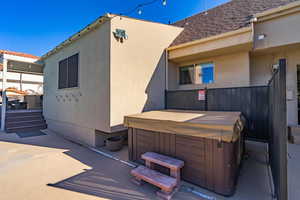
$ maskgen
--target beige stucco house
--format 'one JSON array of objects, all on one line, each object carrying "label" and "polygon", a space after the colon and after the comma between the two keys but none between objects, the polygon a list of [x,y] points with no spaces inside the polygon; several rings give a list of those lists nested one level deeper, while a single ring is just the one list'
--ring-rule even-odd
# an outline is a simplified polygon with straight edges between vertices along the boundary
[{"label": "beige stucco house", "polygon": [[[287,117],[288,125],[295,126],[299,124],[298,113],[298,105],[300,90],[297,86],[300,81],[300,39],[299,35],[300,29],[300,1],[285,1],[279,0],[265,1],[232,0],[232,1],[207,11],[175,23],[177,25],[184,28],[184,30],[168,49],[168,65],[167,69],[168,73],[167,90],[178,90],[210,88],[251,86],[260,85],[267,85],[272,75],[273,70],[277,67],[279,59],[284,58],[287,60]],[[202,69],[202,81],[197,80],[199,68]],[[202,68],[206,69],[208,63],[211,67],[211,72],[207,74]],[[192,76],[185,71],[194,71]],[[210,78],[205,80],[205,76]]]},{"label": "beige stucco house", "polygon": [[42,57],[45,64],[44,69],[45,81],[44,92],[44,115],[49,129],[91,146],[103,144],[102,135],[124,130],[123,123],[124,115],[139,113],[146,110],[164,109],[164,97],[166,78],[165,68],[166,64],[165,50],[183,29],[179,27],[112,15],[101,17]]},{"label": "beige stucco house", "polygon": [[41,58],[45,62],[44,73],[44,114],[48,124],[48,128],[91,146],[103,144],[101,135],[125,130],[122,124],[124,115],[142,112],[146,110],[163,109],[165,105],[164,90],[183,90],[222,87],[236,87],[258,85],[266,85],[278,63],[279,58],[287,58],[287,88],[288,124],[293,125],[298,125],[298,89],[297,84],[300,80],[300,52],[300,1],[288,0],[274,0],[270,1],[256,0],[233,0],[225,4],[182,20],[172,25],[168,25],[112,15],[107,15],[98,19],[94,22],[56,47]]}]

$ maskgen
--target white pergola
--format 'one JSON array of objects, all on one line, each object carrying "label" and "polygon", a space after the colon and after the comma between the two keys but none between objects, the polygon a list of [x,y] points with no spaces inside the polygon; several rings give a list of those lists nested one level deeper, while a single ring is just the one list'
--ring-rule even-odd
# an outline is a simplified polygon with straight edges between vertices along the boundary
[{"label": "white pergola", "polygon": [[43,64],[38,61],[37,59],[29,58],[18,56],[7,54],[4,53],[0,58],[0,62],[2,59],[2,92],[1,123],[1,130],[5,132],[6,109],[7,105],[6,99],[7,79],[7,72],[15,72],[25,74],[30,74],[43,75]]}]

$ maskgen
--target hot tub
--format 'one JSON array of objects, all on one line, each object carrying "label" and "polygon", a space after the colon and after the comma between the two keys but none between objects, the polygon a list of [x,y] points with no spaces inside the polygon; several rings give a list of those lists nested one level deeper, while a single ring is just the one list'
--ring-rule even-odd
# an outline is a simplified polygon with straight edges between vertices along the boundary
[{"label": "hot tub", "polygon": [[240,112],[213,112],[197,111],[175,110],[162,110],[158,111],[153,111],[127,116],[124,119],[124,124],[128,129],[129,160],[143,162],[140,155],[146,152],[156,152],[174,157],[184,161],[185,165],[182,171],[182,178],[187,181],[228,197],[234,193],[239,168],[243,151],[243,133],[244,121]]}]

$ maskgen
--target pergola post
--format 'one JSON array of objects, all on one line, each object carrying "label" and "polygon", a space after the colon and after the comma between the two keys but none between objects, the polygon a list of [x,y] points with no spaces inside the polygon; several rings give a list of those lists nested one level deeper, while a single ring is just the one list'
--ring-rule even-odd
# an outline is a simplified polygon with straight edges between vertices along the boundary
[{"label": "pergola post", "polygon": [[6,86],[7,78],[6,80],[7,76],[7,59],[4,58],[3,61],[2,79],[2,105],[1,110],[2,108],[1,113],[1,131],[5,131],[6,111],[7,102],[6,101]]}]

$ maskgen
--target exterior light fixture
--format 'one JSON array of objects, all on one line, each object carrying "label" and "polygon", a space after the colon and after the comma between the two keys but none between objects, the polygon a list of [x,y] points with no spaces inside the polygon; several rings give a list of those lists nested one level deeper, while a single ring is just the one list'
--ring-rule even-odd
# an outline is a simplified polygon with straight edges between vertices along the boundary
[{"label": "exterior light fixture", "polygon": [[279,64],[274,64],[272,67],[273,72],[276,72],[274,71],[278,70],[279,66]]},{"label": "exterior light fixture", "polygon": [[114,31],[113,33],[116,39],[122,43],[123,43],[123,41],[128,39],[128,35],[127,35],[125,30],[121,29],[116,29],[115,33]]},{"label": "exterior light fixture", "polygon": [[258,36],[258,40],[262,40],[265,39],[266,35],[264,34],[259,34]]},{"label": "exterior light fixture", "polygon": [[166,6],[167,4],[167,0],[163,0],[162,2],[163,6]]},{"label": "exterior light fixture", "polygon": [[140,15],[142,14],[142,10],[140,8],[138,11],[139,16]]}]

